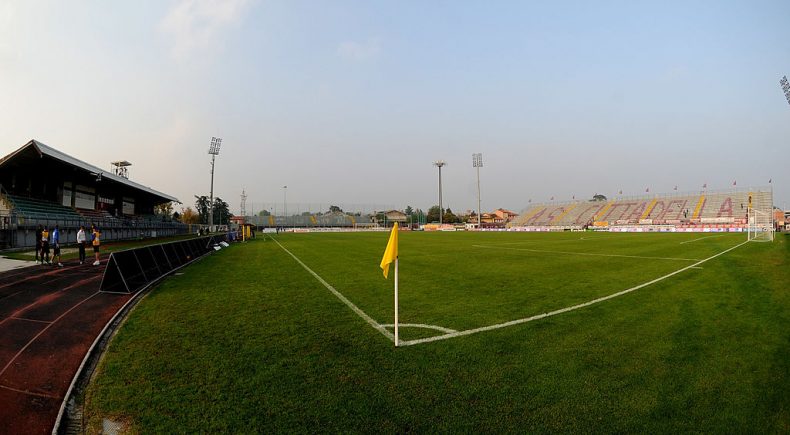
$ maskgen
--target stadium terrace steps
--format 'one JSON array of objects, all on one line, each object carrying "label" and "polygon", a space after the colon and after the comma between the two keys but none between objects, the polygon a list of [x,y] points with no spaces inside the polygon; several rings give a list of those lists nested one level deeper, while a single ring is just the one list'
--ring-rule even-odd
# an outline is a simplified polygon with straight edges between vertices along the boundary
[{"label": "stadium terrace steps", "polygon": [[576,203],[564,208],[564,212],[563,210],[552,222],[559,222],[571,211],[575,208],[577,207],[578,203]]},{"label": "stadium terrace steps", "polygon": [[657,199],[653,199],[647,207],[641,216],[640,219],[647,219],[650,214],[655,206],[657,202]]},{"label": "stadium terrace steps", "polygon": [[611,200],[607,202],[579,201],[557,204],[535,204],[526,209],[519,220],[513,224],[517,227],[542,227],[575,228],[599,222],[608,225],[662,224],[676,225],[708,223],[741,225],[746,223],[746,218],[750,195],[753,208],[760,210],[772,210],[772,192],[765,190],[752,191],[720,192],[680,195],[659,195],[652,197]]},{"label": "stadium terrace steps", "polygon": [[595,221],[599,221],[606,217],[607,216],[606,214],[609,210],[615,203],[615,201],[609,201],[599,212],[594,215],[593,220]]},{"label": "stadium terrace steps", "polygon": [[692,219],[698,219],[701,211],[704,206],[706,201],[706,197],[705,194],[701,194],[693,212]]},{"label": "stadium terrace steps", "polygon": [[37,199],[29,198],[13,195],[7,195],[7,199],[11,202],[17,214],[23,216],[30,218],[38,218],[42,217],[60,219],[79,219],[82,217],[70,207],[60,205],[56,203]]}]

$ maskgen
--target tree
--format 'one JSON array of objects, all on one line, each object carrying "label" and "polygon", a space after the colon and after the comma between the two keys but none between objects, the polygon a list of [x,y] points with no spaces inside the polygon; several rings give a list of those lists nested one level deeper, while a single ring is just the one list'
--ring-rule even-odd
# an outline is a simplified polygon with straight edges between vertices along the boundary
[{"label": "tree", "polygon": [[417,209],[412,212],[411,217],[412,217],[412,221],[418,224],[420,224],[425,223],[426,219],[426,215],[424,211],[420,209]]},{"label": "tree", "polygon": [[411,206],[407,206],[404,211],[404,213],[408,216],[409,216],[413,215],[414,211],[412,207]]},{"label": "tree", "polygon": [[335,205],[331,205],[329,208],[329,213],[343,213],[343,211],[340,207]]},{"label": "tree", "polygon": [[447,208],[443,216],[443,223],[455,223],[459,221],[458,217],[452,212],[450,208]]},{"label": "tree", "polygon": [[216,225],[228,225],[230,222],[230,217],[233,216],[229,209],[229,205],[218,197],[214,198],[213,217],[213,223]]},{"label": "tree", "polygon": [[595,194],[592,198],[591,202],[592,201],[606,201],[607,199],[608,198],[604,195],[600,194]]},{"label": "tree", "polygon": [[195,195],[196,201],[195,203],[196,211],[199,217],[199,223],[204,224],[208,224],[208,220],[210,204],[209,198],[206,195],[200,196]]},{"label": "tree", "polygon": [[187,209],[182,208],[181,215],[181,222],[187,224],[200,224],[200,215],[193,210],[189,207],[185,208]]},{"label": "tree", "polygon": [[256,215],[261,216],[270,216],[271,213],[267,210],[263,209],[265,210],[262,210]]},{"label": "tree", "polygon": [[427,221],[430,222],[438,222],[439,220],[440,210],[438,205],[436,205],[429,208],[427,215]]},{"label": "tree", "polygon": [[181,222],[181,214],[180,216],[179,212],[173,212],[172,217],[173,220],[177,222]]},{"label": "tree", "polygon": [[172,202],[167,202],[154,206],[154,213],[157,215],[164,216],[170,218],[173,214],[173,206]]}]

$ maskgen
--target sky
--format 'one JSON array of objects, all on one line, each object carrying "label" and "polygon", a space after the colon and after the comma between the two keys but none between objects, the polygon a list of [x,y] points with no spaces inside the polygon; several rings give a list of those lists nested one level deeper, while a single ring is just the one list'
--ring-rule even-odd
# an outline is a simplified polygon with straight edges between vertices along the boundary
[{"label": "sky", "polygon": [[426,209],[438,202],[436,160],[442,160],[443,205],[457,212],[477,208],[477,183],[471,153],[483,153],[480,181],[483,211],[503,207],[519,212],[531,202],[644,192],[699,191],[705,182],[710,189],[767,185],[771,179],[776,205],[790,209],[790,107],[778,80],[790,72],[790,1],[609,2],[198,0],[119,2],[0,1],[0,154],[5,155],[34,139],[109,171],[111,161],[129,160],[131,179],[177,197],[186,205],[194,205],[194,195],[209,195],[211,136],[224,139],[215,169],[214,192],[238,212],[243,189],[247,194],[247,212],[288,205],[289,210],[343,205],[365,209],[412,207]]}]

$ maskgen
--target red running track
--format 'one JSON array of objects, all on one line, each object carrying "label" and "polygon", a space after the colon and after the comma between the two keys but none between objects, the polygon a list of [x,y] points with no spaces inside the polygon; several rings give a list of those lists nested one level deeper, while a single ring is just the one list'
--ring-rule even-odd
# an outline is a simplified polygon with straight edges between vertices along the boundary
[{"label": "red running track", "polygon": [[40,434],[51,433],[61,405],[72,379],[93,342],[113,316],[132,296],[98,292],[104,266],[80,265],[74,260],[61,268],[41,265],[0,273],[0,434]]}]

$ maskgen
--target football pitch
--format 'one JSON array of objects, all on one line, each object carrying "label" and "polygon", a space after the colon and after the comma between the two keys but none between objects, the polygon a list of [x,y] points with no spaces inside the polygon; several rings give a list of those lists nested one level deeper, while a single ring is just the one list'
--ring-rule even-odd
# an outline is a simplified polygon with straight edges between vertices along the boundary
[{"label": "football pitch", "polygon": [[284,234],[235,245],[184,270],[184,274],[167,279],[138,305],[115,337],[86,396],[86,418],[97,429],[106,417],[140,432],[338,432],[458,432],[611,431],[646,432],[709,431],[787,432],[790,427],[790,308],[787,236],[778,235],[774,243],[746,243],[744,234],[488,233],[404,233],[400,237],[400,349],[393,346],[393,274],[385,281],[379,266],[388,233]]}]

